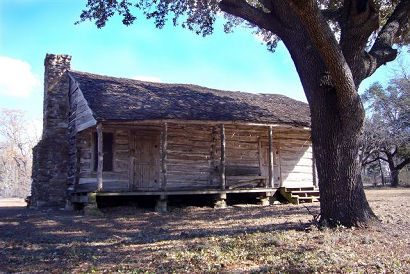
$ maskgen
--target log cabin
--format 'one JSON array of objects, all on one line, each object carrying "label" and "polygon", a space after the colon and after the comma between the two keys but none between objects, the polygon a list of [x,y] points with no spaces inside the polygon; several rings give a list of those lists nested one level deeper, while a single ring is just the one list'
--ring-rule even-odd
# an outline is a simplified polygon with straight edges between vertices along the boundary
[{"label": "log cabin", "polygon": [[310,129],[310,112],[307,104],[278,94],[257,94],[217,90],[194,85],[157,83],[105,76],[71,70],[70,66],[71,56],[47,54],[45,61],[43,134],[41,140],[33,150],[32,205],[37,206],[84,204],[95,202],[95,196],[132,196],[149,195],[158,197],[158,205],[163,211],[166,206],[166,198],[171,195],[213,194],[216,198],[216,205],[223,205],[227,195],[235,193],[259,193],[265,202],[279,189],[289,199],[312,200],[317,193],[315,163],[312,151]]}]

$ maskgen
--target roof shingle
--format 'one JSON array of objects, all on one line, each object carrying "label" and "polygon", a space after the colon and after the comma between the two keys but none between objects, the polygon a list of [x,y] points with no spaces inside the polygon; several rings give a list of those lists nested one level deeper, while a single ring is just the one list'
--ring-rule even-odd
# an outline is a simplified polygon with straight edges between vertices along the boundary
[{"label": "roof shingle", "polygon": [[144,120],[167,119],[222,121],[234,121],[287,124],[301,126],[310,126],[310,112],[307,104],[282,95],[272,94],[258,94],[217,90],[194,85],[182,84],[173,84],[155,83],[129,79],[111,77],[75,71],[69,71],[70,75],[76,80],[96,119],[97,120]]}]

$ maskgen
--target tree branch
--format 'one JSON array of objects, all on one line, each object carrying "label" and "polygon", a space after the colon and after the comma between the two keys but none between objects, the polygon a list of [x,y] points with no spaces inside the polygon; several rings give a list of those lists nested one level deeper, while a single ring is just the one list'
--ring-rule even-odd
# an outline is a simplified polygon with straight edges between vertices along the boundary
[{"label": "tree branch", "polygon": [[410,0],[401,0],[398,4],[390,17],[387,22],[379,33],[377,38],[369,53],[368,60],[370,63],[368,66],[368,70],[365,77],[368,77],[374,73],[376,69],[388,62],[392,61],[396,58],[397,54],[397,50],[392,48],[394,41],[398,34],[401,27],[409,23],[410,9]]},{"label": "tree branch", "polygon": [[[265,29],[274,33],[278,33],[280,29],[278,20],[271,15],[271,13],[267,13],[262,10],[249,5],[246,1],[242,0],[222,0],[219,4],[219,8],[223,11],[230,14],[241,18],[261,28]],[[268,3],[270,1],[261,1],[264,6],[264,2]]]},{"label": "tree branch", "polygon": [[385,161],[385,162],[389,162],[389,160],[385,158],[380,156],[379,158],[378,156],[379,159]]},{"label": "tree branch", "polygon": [[338,9],[327,9],[321,10],[322,16],[327,20],[335,21],[339,21],[341,14],[341,10],[340,8]]},{"label": "tree branch", "polygon": [[343,5],[339,22],[341,30],[340,46],[343,52],[343,54],[354,76],[355,84],[357,87],[364,78],[363,69],[362,69],[364,54],[368,40],[372,33],[379,27],[378,10],[372,3],[372,1],[360,0],[346,0]]},{"label": "tree branch", "polygon": [[265,8],[271,11],[272,11],[273,7],[273,4],[271,0],[258,0],[258,2],[262,4]]},{"label": "tree branch", "polygon": [[[320,11],[315,0],[288,0],[299,15],[308,32],[312,41],[330,72],[331,78],[333,81],[340,104],[343,105],[341,109],[347,109],[351,106],[352,100],[356,100],[356,89],[351,71],[348,64],[345,59],[337,41],[333,33]],[[350,109],[350,111],[355,111],[357,110]]]},{"label": "tree branch", "polygon": [[399,170],[403,168],[410,163],[410,158],[407,158],[402,161],[404,162],[402,162],[395,167],[396,170]]},{"label": "tree branch", "polygon": [[368,161],[364,161],[362,162],[362,166],[365,166],[374,162],[380,159],[381,159],[381,157],[377,157],[373,159]]}]

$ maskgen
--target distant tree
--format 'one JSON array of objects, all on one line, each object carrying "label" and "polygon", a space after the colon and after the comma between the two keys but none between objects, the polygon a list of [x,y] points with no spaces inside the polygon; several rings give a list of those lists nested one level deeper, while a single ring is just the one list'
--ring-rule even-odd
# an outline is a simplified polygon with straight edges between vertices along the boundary
[{"label": "distant tree", "polygon": [[404,74],[399,77],[392,79],[386,89],[378,83],[374,83],[370,88],[366,90],[362,97],[364,102],[368,104],[369,120],[365,123],[363,139],[367,141],[367,151],[363,149],[364,159],[363,164],[365,165],[374,161],[382,160],[388,163],[391,176],[391,185],[395,187],[399,186],[399,174],[400,170],[410,163],[410,80],[407,74]]},{"label": "distant tree", "polygon": [[243,22],[254,28],[256,33],[264,39],[272,51],[280,40],[288,50],[299,74],[311,111],[312,135],[313,148],[318,170],[321,210],[321,223],[331,225],[364,226],[376,219],[366,200],[360,175],[361,166],[358,159],[359,138],[364,118],[364,109],[357,91],[361,82],[372,74],[382,65],[396,58],[397,50],[393,49],[393,44],[403,45],[409,42],[409,22],[410,0],[372,0],[207,0],[87,0],[87,9],[82,12],[80,21],[93,20],[99,28],[104,27],[109,18],[118,13],[123,17],[123,23],[128,26],[136,20],[134,9],[141,9],[147,18],[152,18],[157,28],[162,28],[168,19],[172,19],[174,25],[179,24],[204,36],[212,34],[214,23],[218,15],[226,16],[225,31],[231,31],[233,27]]},{"label": "distant tree", "polygon": [[35,144],[38,140],[38,136],[36,136],[34,127],[25,117],[24,111],[16,110],[2,109],[0,112],[0,196],[5,196],[24,197],[28,195],[30,191],[31,183],[32,149]]}]

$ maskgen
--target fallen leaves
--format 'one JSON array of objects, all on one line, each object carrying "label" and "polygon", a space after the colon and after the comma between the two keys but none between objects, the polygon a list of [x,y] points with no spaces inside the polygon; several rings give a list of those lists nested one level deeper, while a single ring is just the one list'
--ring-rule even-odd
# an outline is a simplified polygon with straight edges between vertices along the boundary
[{"label": "fallen leaves", "polygon": [[104,210],[104,216],[82,216],[75,212],[25,210],[20,216],[13,214],[4,214],[0,223],[0,271],[9,272],[120,272],[148,273],[169,272],[387,272],[405,273],[410,270],[409,237],[410,225],[410,207],[408,203],[410,196],[410,189],[383,189],[366,191],[368,199],[376,213],[383,221],[380,226],[367,229],[348,229],[344,228],[319,230],[311,225],[312,213],[318,214],[318,204],[308,204],[309,212],[304,206],[286,205],[277,205],[266,207],[251,205],[232,206],[225,209],[217,210],[205,207],[173,208],[169,214],[159,214],[146,209],[131,207]]}]

